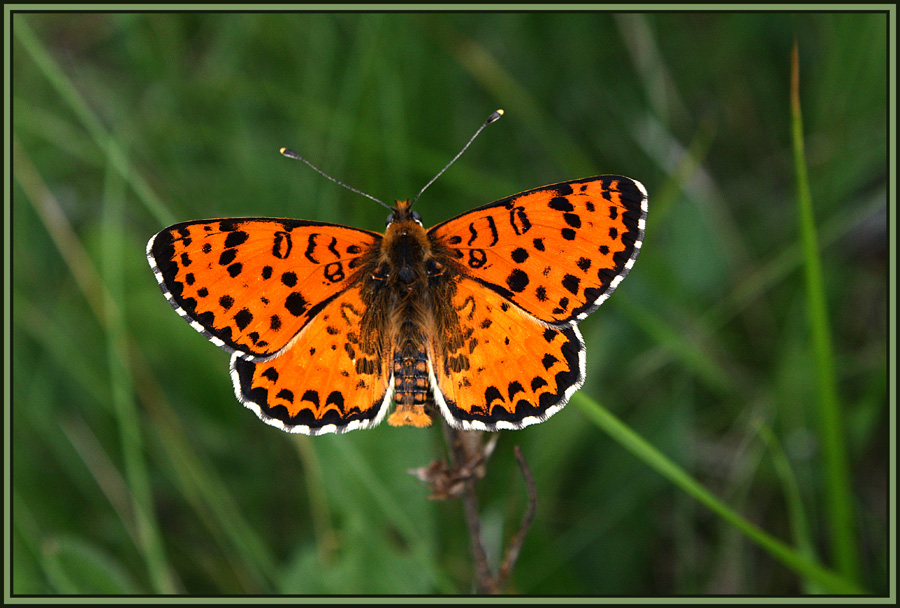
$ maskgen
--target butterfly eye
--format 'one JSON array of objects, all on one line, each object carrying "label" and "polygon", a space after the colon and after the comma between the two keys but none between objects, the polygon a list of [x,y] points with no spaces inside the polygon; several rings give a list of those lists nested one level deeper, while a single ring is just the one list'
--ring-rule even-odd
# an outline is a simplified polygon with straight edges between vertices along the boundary
[{"label": "butterfly eye", "polygon": [[412,212],[411,210],[411,215],[412,219],[421,225],[422,224],[421,220],[421,216],[417,211],[413,210]]},{"label": "butterfly eye", "polygon": [[435,276],[440,274],[444,271],[444,266],[438,262],[433,260],[429,260],[426,264],[426,271],[429,276]]},{"label": "butterfly eye", "polygon": [[387,217],[385,221],[386,226],[387,226],[394,222],[396,218],[395,213],[392,211]]},{"label": "butterfly eye", "polygon": [[380,264],[372,275],[372,278],[376,280],[383,281],[388,279],[390,275],[387,264]]}]

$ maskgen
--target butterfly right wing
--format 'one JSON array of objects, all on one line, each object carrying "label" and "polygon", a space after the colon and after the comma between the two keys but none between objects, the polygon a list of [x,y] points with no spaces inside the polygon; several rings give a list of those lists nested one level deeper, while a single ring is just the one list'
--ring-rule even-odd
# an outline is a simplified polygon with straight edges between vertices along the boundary
[{"label": "butterfly right wing", "polygon": [[469,278],[458,276],[454,278],[447,305],[429,344],[429,372],[435,400],[447,421],[456,428],[489,431],[521,428],[544,420],[565,406],[571,396],[582,384],[584,377],[584,343],[576,326],[558,328],[545,325],[512,304],[500,294]]},{"label": "butterfly right wing", "polygon": [[152,238],[147,245],[148,260],[166,298],[180,315],[217,346],[258,359],[271,357],[287,345],[331,299],[349,287],[354,272],[363,263],[367,254],[377,249],[382,237],[378,234],[337,225],[290,219],[256,218],[237,218],[183,222],[165,229]]},{"label": "butterfly right wing", "polygon": [[461,272],[496,292],[543,323],[561,327],[579,322],[606,300],[633,266],[642,244],[647,208],[647,193],[640,183],[627,177],[606,175],[545,186],[499,200],[446,221],[430,229],[429,236],[443,247],[458,264]]}]

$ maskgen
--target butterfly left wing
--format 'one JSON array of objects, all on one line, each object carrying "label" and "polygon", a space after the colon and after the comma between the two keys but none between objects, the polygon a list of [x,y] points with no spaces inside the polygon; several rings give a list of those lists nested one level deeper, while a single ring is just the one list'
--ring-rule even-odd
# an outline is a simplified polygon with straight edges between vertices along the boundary
[{"label": "butterfly left wing", "polygon": [[384,416],[393,397],[393,384],[389,367],[392,351],[381,328],[371,320],[373,312],[365,303],[359,287],[353,286],[330,301],[278,356],[262,361],[255,361],[236,352],[231,359],[231,373],[237,398],[267,423],[287,431],[313,435],[371,427],[379,423]]},{"label": "butterfly left wing", "polygon": [[427,232],[435,243],[445,248],[448,256],[457,261],[460,272],[488,287],[542,322],[556,326],[570,325],[583,319],[609,296],[632,267],[642,245],[647,207],[646,189],[638,182],[622,176],[607,175],[560,183],[524,192],[489,204],[435,226]]},{"label": "butterfly left wing", "polygon": [[240,352],[260,360],[275,355],[334,297],[350,285],[352,276],[368,254],[376,248],[382,237],[378,234],[337,225],[301,220],[265,218],[227,219],[191,221],[173,225],[154,236],[147,244],[147,257],[166,298],[179,314],[213,343],[230,352]]}]

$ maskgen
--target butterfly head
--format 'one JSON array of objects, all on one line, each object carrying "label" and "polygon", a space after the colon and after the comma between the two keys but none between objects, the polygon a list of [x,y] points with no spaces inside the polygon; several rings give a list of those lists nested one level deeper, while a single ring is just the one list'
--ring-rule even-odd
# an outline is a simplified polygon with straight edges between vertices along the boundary
[{"label": "butterfly head", "polygon": [[421,227],[423,226],[421,216],[417,211],[411,209],[412,202],[408,200],[397,200],[386,220],[386,226],[399,222],[406,222],[410,221],[415,223]]},{"label": "butterfly head", "polygon": [[443,274],[444,266],[429,237],[423,226],[420,214],[409,207],[413,204],[409,201],[397,201],[387,221],[387,226],[381,244],[381,253],[377,267],[372,275],[373,279],[406,292],[413,292],[428,285],[429,281]]}]

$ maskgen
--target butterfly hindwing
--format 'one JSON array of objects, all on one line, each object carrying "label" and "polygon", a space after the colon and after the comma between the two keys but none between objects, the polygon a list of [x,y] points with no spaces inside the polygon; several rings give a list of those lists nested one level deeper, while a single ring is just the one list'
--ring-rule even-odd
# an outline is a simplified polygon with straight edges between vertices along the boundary
[{"label": "butterfly hindwing", "polygon": [[351,277],[366,255],[378,246],[381,236],[374,233],[336,225],[290,219],[237,218],[185,222],[171,226],[154,236],[147,245],[148,260],[166,297],[179,314],[214,343],[230,352],[238,351],[259,359],[272,356],[284,347],[330,299],[348,287]]},{"label": "butterfly hindwing", "polygon": [[503,296],[468,278],[458,277],[447,313],[438,325],[441,329],[432,336],[429,350],[430,370],[435,400],[447,420],[455,427],[481,430],[516,429],[542,421],[563,407],[584,380],[584,344],[576,326],[556,328],[544,325],[506,300]]},{"label": "butterfly hindwing", "polygon": [[276,357],[263,361],[248,360],[236,352],[232,357],[231,372],[237,398],[266,422],[290,432],[316,434],[370,427],[380,422],[387,410],[393,393],[390,370],[391,348],[384,340],[384,336],[366,321],[367,309],[358,287],[351,287],[324,306],[286,349]]},{"label": "butterfly hindwing", "polygon": [[593,311],[611,294],[631,268],[642,244],[647,208],[646,190],[640,183],[625,177],[607,175],[556,184],[524,192],[492,203],[442,223],[429,230],[429,236],[448,250],[463,272],[512,302],[542,322],[558,326],[575,324]]}]

